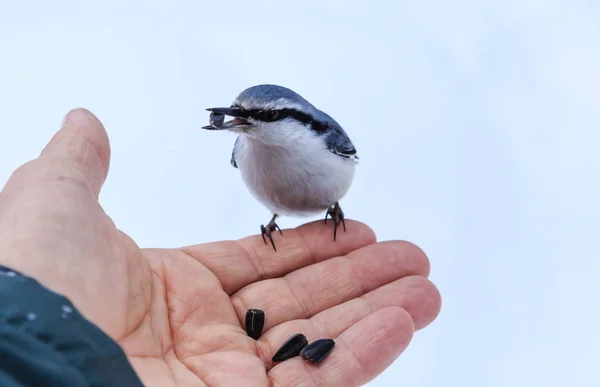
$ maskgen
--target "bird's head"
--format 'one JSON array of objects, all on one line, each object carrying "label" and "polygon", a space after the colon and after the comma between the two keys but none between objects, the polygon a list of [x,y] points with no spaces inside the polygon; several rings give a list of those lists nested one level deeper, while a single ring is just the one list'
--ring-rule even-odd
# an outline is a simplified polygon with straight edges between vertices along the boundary
[{"label": "bird's head", "polygon": [[[281,86],[265,84],[251,87],[240,93],[230,107],[206,109],[211,112],[211,125],[206,126],[202,129],[215,130],[225,130],[242,133],[260,140],[268,144],[277,143],[298,137],[307,131],[323,132],[327,129],[329,117],[317,109],[294,91]],[[228,121],[223,120],[224,116],[229,116],[234,118]]]}]

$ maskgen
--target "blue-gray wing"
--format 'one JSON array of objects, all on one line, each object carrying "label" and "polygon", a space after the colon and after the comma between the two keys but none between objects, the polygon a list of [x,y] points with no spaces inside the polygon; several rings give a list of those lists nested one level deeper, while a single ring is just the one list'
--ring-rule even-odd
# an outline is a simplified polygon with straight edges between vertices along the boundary
[{"label": "blue-gray wing", "polygon": [[348,136],[342,128],[337,126],[330,126],[330,130],[325,134],[325,142],[329,150],[333,153],[342,157],[358,160],[357,152],[353,144]]},{"label": "blue-gray wing", "polygon": [[231,164],[234,168],[238,168],[235,158],[236,150],[239,141],[239,137],[238,137],[235,142],[234,145],[231,158]]},{"label": "blue-gray wing", "polygon": [[311,126],[316,132],[323,136],[326,145],[329,151],[341,157],[344,157],[349,159],[358,160],[357,152],[353,144],[347,134],[339,124],[330,116],[320,110],[314,109],[313,113],[316,119]]}]

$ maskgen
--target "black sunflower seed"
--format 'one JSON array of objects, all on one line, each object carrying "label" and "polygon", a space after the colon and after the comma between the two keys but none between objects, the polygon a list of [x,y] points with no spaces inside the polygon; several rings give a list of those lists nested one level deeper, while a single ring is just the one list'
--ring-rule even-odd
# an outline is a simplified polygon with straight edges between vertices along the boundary
[{"label": "black sunflower seed", "polygon": [[249,309],[246,314],[245,319],[245,329],[248,335],[249,336],[256,340],[261,336],[264,325],[265,315],[263,311],[258,309]]},{"label": "black sunflower seed", "polygon": [[280,362],[299,355],[304,347],[309,344],[304,334],[295,334],[288,339],[280,348],[275,354],[272,359],[273,362]]},{"label": "black sunflower seed", "polygon": [[306,360],[310,361],[316,364],[320,363],[328,356],[335,346],[335,342],[331,339],[320,339],[311,343],[302,349],[300,356]]},{"label": "black sunflower seed", "polygon": [[212,125],[218,128],[222,126],[223,125],[225,116],[223,115],[224,114],[211,112],[209,119],[211,125]]}]

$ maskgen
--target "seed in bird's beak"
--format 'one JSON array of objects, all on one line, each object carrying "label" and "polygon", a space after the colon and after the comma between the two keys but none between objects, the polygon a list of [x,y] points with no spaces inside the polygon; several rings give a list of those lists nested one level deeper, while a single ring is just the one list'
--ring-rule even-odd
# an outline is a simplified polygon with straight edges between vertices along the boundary
[{"label": "seed in bird's beak", "polygon": [[210,124],[214,126],[215,127],[220,128],[224,123],[225,115],[220,113],[211,112],[209,119]]},{"label": "seed in bird's beak", "polygon": [[264,325],[265,315],[263,311],[258,309],[250,309],[246,312],[245,321],[245,329],[248,335],[249,336],[256,340],[261,336]]},{"label": "seed in bird's beak", "polygon": [[288,339],[280,348],[275,354],[272,359],[273,362],[280,362],[299,355],[304,347],[309,344],[304,334],[295,334]]},{"label": "seed in bird's beak", "polygon": [[300,354],[301,357],[306,360],[318,365],[320,363],[328,356],[335,346],[335,342],[331,339],[320,339],[311,343],[303,348]]}]

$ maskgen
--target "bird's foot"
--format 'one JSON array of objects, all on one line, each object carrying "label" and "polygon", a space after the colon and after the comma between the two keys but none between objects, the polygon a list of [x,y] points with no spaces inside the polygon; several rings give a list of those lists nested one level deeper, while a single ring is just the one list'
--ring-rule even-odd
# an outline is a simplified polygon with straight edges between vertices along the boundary
[{"label": "bird's foot", "polygon": [[276,230],[278,230],[282,236],[282,232],[278,225],[275,223],[275,219],[276,219],[278,215],[276,213],[272,218],[270,222],[265,226],[261,224],[261,234],[264,241],[266,245],[267,243],[265,236],[266,235],[269,239],[271,243],[274,250],[277,251],[273,240],[272,233]]},{"label": "bird's foot", "polygon": [[344,232],[346,231],[345,221],[344,214],[337,201],[333,206],[328,209],[325,218],[325,223],[326,225],[328,216],[331,216],[334,223],[334,241],[336,241],[337,231],[338,225],[339,227],[340,222],[342,223]]}]

